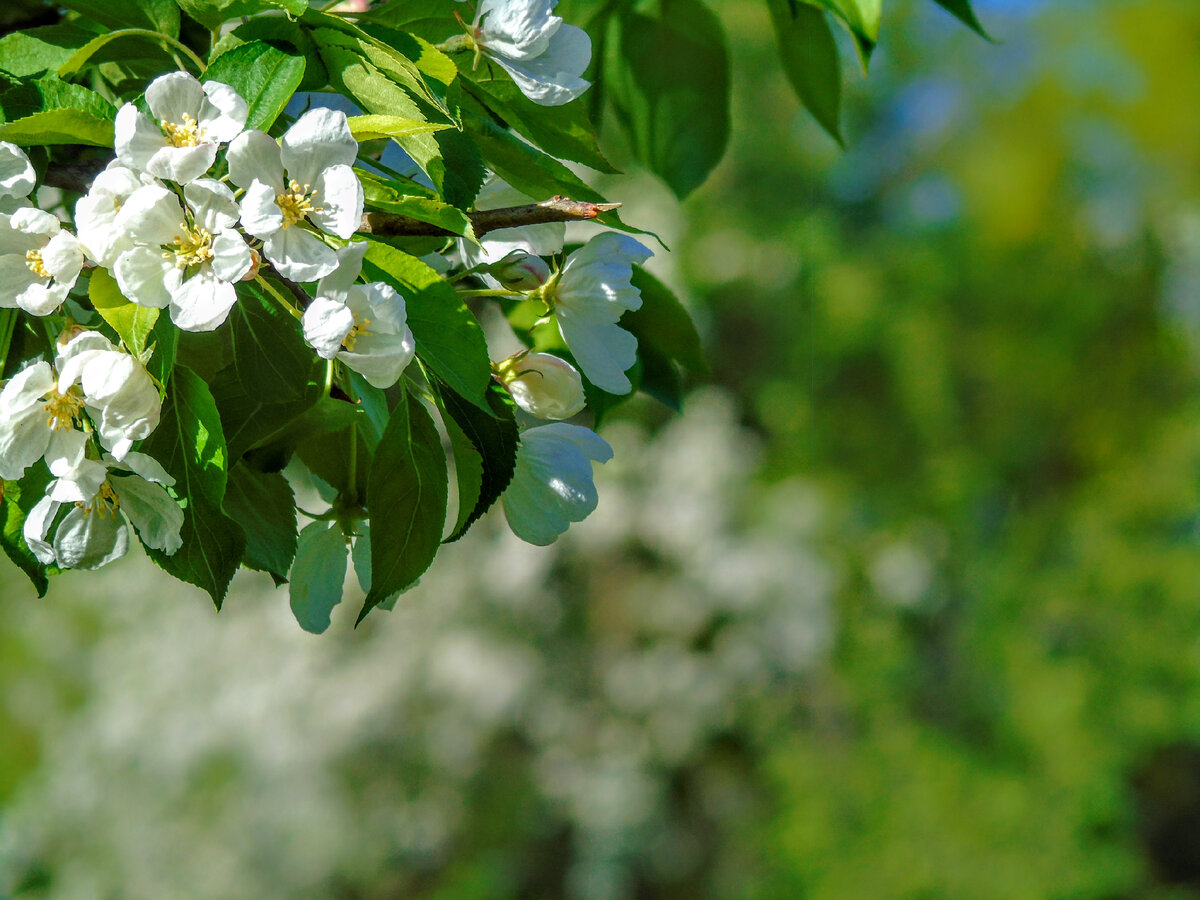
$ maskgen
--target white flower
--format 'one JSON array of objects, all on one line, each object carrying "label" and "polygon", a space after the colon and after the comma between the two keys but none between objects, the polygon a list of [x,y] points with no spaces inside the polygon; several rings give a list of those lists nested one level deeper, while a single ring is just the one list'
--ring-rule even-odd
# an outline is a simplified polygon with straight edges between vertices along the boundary
[{"label": "white flower", "polygon": [[366,242],[355,242],[338,251],[338,268],[318,283],[315,298],[305,311],[302,322],[305,338],[322,358],[339,360],[361,374],[374,387],[387,388],[395,383],[415,354],[415,341],[406,321],[405,300],[391,287],[384,283],[355,284],[367,246]]},{"label": "white flower", "polygon": [[[459,250],[465,265],[472,267],[496,264],[516,253],[524,253],[534,257],[550,256],[562,250],[566,233],[566,223],[546,223],[542,224],[500,229],[488,232],[476,243],[459,238]],[[534,199],[517,190],[494,174],[488,177],[474,202],[475,210],[485,210],[532,204]],[[492,287],[502,287],[500,281],[485,272],[481,277]]]},{"label": "white flower", "polygon": [[28,156],[17,146],[9,142],[0,142],[0,212],[11,213],[24,204],[24,200],[33,190],[36,185],[36,175]]},{"label": "white flower", "polygon": [[48,315],[64,302],[84,263],[83,253],[75,237],[62,229],[59,220],[50,213],[32,207],[18,208],[10,215],[0,214],[0,307],[18,307],[36,316]]},{"label": "white flower", "polygon": [[162,400],[147,372],[135,358],[116,349],[106,337],[95,331],[82,331],[59,348],[53,370],[47,361],[39,361],[15,375],[0,392],[0,478],[7,480],[20,478],[29,466],[44,457],[51,463],[58,459],[82,457],[87,436],[80,430],[85,412],[93,419],[100,443],[118,459],[124,459],[133,443],[148,436],[158,424]]},{"label": "white flower", "polygon": [[161,398],[153,381],[142,364],[133,356],[116,348],[103,334],[95,331],[83,331],[65,344],[59,352],[56,364],[59,373],[57,391],[64,393],[77,383],[82,391],[84,407],[95,424],[100,443],[118,460],[123,460],[134,443],[149,436],[158,425],[161,408]]},{"label": "white flower", "polygon": [[120,254],[134,246],[133,242],[125,230],[117,225],[117,218],[126,201],[139,188],[157,182],[153,177],[126,167],[115,160],[94,179],[90,191],[77,202],[74,215],[77,237],[87,257],[106,268],[112,268]]},{"label": "white flower", "polygon": [[571,254],[558,276],[545,286],[544,298],[552,309],[562,336],[583,372],[592,383],[606,391],[616,394],[628,393],[633,387],[624,372],[636,362],[637,338],[617,324],[624,311],[638,309],[642,302],[639,290],[631,284],[632,264],[643,262],[653,254],[641,244],[626,235],[608,232],[593,238],[583,247]]},{"label": "white flower", "polygon": [[358,151],[344,112],[321,108],[305,112],[283,136],[281,145],[261,131],[246,131],[231,144],[227,154],[231,181],[247,190],[241,202],[242,225],[247,232],[263,240],[263,252],[283,277],[296,281],[312,281],[329,274],[338,266],[334,251],[304,227],[306,220],[327,233],[348,240],[359,227],[364,207],[364,190],[352,167]]},{"label": "white flower", "polygon": [[233,283],[245,276],[252,268],[252,255],[243,237],[233,228],[239,214],[231,190],[213,179],[199,179],[184,186],[185,211],[173,192],[158,184],[144,186],[130,195],[117,218],[115,226],[126,231],[135,246],[119,255],[113,271],[124,296],[142,306],[161,308],[169,306],[172,321],[184,331],[210,331],[222,325],[237,298]]},{"label": "white flower", "polygon": [[566,419],[579,413],[585,407],[585,397],[581,379],[577,370],[566,361],[547,353],[526,352],[507,359],[497,366],[500,379],[508,389],[517,405],[532,415],[545,419]]},{"label": "white flower", "polygon": [[551,14],[558,0],[481,0],[472,28],[472,36],[477,46],[510,74],[521,91],[534,102],[546,106],[562,105],[574,99],[588,89],[591,83],[580,77],[591,61],[591,42],[586,32],[575,26],[564,24],[562,19]]},{"label": "white flower", "polygon": [[513,532],[524,541],[541,546],[549,545],[574,522],[582,521],[595,509],[598,501],[592,474],[592,462],[606,462],[612,458],[612,450],[608,443],[587,428],[563,423],[555,423],[527,429],[522,433],[514,475],[502,498],[506,518]]},{"label": "white flower", "polygon": [[[173,480],[152,457],[131,452],[121,464],[107,456],[103,461],[84,458],[56,460],[49,465],[56,479],[48,485],[45,496],[34,506],[24,522],[24,536],[29,548],[42,563],[65,568],[96,569],[126,554],[129,542],[126,520],[136,528],[144,544],[172,555],[182,545],[181,530],[184,519],[182,510],[161,485],[173,485]],[[54,525],[63,505],[74,506]]]},{"label": "white flower", "polygon": [[230,86],[219,82],[201,83],[187,72],[174,72],[155,79],[146,89],[145,100],[154,118],[147,117],[132,104],[122,106],[115,118],[115,148],[118,159],[127,167],[182,184],[188,183],[204,175],[213,164],[219,144],[233,140],[244,128],[248,112],[246,101]]}]

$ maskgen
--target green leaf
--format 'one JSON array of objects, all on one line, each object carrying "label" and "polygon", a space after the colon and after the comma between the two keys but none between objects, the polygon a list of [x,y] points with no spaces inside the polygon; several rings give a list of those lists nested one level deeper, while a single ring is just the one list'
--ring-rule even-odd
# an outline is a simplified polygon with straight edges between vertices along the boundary
[{"label": "green leaf", "polygon": [[48,570],[29,549],[24,540],[23,529],[27,514],[44,495],[45,489],[52,477],[46,466],[40,462],[28,470],[20,480],[0,483],[0,497],[3,503],[3,528],[0,532],[0,546],[11,561],[23,571],[35,587],[38,597],[44,597],[48,589],[48,573],[57,569]]},{"label": "green leaf", "polygon": [[286,403],[306,397],[317,371],[317,358],[304,340],[299,323],[291,314],[283,311],[277,302],[256,285],[245,283],[238,286],[241,298],[232,311],[232,342],[235,368],[246,395],[261,397],[268,403]]},{"label": "green leaf", "polygon": [[243,464],[238,464],[230,472],[223,507],[224,511],[238,522],[245,531],[247,542],[244,563],[250,568],[271,573],[278,580],[285,580],[295,556],[297,543],[297,519],[293,492],[286,479],[278,473],[265,473],[252,470]]},{"label": "green leaf", "polygon": [[615,19],[607,36],[603,72],[606,95],[629,135],[636,158],[651,171],[660,176],[678,197],[685,197],[703,182],[724,154],[730,132],[729,107],[730,98],[729,63],[725,37],[719,21],[699,0],[661,0],[657,17],[632,12]]},{"label": "green leaf", "polygon": [[639,354],[644,350],[652,350],[666,359],[678,363],[694,375],[705,375],[709,372],[700,337],[688,312],[670,289],[644,269],[634,266],[632,284],[640,290],[643,305],[637,310],[628,312],[621,316],[620,325],[638,337]]},{"label": "green leaf", "polygon": [[934,0],[941,6],[978,34],[989,41],[993,40],[984,29],[975,14],[968,0]]},{"label": "green leaf", "polygon": [[767,0],[777,36],[784,70],[797,96],[818,122],[839,144],[844,146],[840,132],[841,70],[836,44],[824,12],[798,0]]},{"label": "green leaf", "polygon": [[411,587],[428,568],[437,553],[445,521],[448,492],[447,462],[436,426],[420,400],[412,396],[397,404],[377,449],[370,473],[367,508],[370,515],[372,584],[357,621],[361,622],[371,609],[395,593]]},{"label": "green leaf", "polygon": [[401,215],[437,226],[459,235],[473,236],[471,220],[462,210],[434,198],[418,194],[404,193],[420,186],[414,186],[358,169],[356,171],[364,188],[366,206],[370,209]]},{"label": "green leaf", "polygon": [[397,116],[375,114],[348,117],[348,121],[352,136],[358,142],[386,138],[400,138],[420,134],[426,134],[449,129],[452,125],[404,118]]},{"label": "green leaf", "polygon": [[147,364],[147,371],[161,384],[166,384],[173,370],[177,355],[179,331],[170,321],[169,317],[160,317],[155,323],[149,337],[148,345],[153,348],[153,353]]},{"label": "green leaf", "polygon": [[581,163],[599,171],[612,174],[617,171],[600,150],[594,127],[589,119],[586,104],[570,103],[553,107],[540,106],[530,101],[510,79],[485,80],[483,69],[464,79],[464,89],[510,128],[536,144],[552,156]]},{"label": "green leaf", "polygon": [[[506,391],[495,382],[490,385],[487,398],[491,413],[485,413],[465,401],[443,383],[435,381],[439,404],[445,414],[443,418],[452,441],[459,492],[459,514],[454,530],[445,542],[456,541],[497,501],[512,479],[519,440],[514,404]],[[466,447],[455,438],[460,436],[467,441]]]},{"label": "green leaf", "polygon": [[415,338],[417,357],[467,401],[486,411],[484,395],[491,381],[491,363],[482,329],[456,291],[432,269],[418,259],[388,245],[372,240],[365,256],[363,274],[368,281],[382,280],[393,285],[406,300],[407,323]]},{"label": "green leaf", "polygon": [[93,306],[105,321],[114,329],[131,353],[140,356],[159,316],[159,309],[139,306],[124,297],[114,277],[105,269],[98,267],[92,271],[88,285],[88,294]]},{"label": "green leaf", "polygon": [[0,94],[0,111],[4,117],[0,128],[0,140],[7,140],[22,146],[33,146],[53,144],[88,144],[111,147],[113,143],[113,121],[116,111],[115,107],[98,94],[81,86],[64,82],[56,76],[47,76],[39,79],[10,86]]},{"label": "green leaf", "polygon": [[303,630],[316,634],[323,633],[330,625],[332,609],[341,602],[349,552],[345,538],[338,524],[318,521],[307,525],[300,534],[291,574],[290,595],[290,606],[297,621]]},{"label": "green leaf", "polygon": [[864,71],[867,69],[870,57],[878,40],[881,17],[881,0],[803,0],[827,9],[844,23],[854,39]]},{"label": "green leaf", "polygon": [[137,28],[160,32],[172,38],[178,38],[180,26],[179,10],[173,0],[59,0],[58,5],[74,11],[100,24],[112,29]]},{"label": "green leaf", "polygon": [[69,23],[60,24],[14,32],[0,38],[0,71],[19,78],[23,78],[57,70],[73,56],[78,50],[96,37],[95,32]]},{"label": "green leaf", "polygon": [[[294,427],[317,403],[320,396],[320,389],[314,387],[303,396],[291,402],[276,403],[256,392],[247,393],[236,370],[236,365],[230,365],[220,371],[211,383],[211,390],[219,412],[231,461],[236,461],[253,448],[281,438],[287,430]],[[342,421],[337,427],[344,428],[347,423]]]},{"label": "green leaf", "polygon": [[328,75],[321,61],[315,44],[306,30],[296,22],[284,16],[259,16],[251,19],[225,34],[211,50],[210,59],[215,60],[236,47],[257,41],[268,43],[290,56],[303,58],[306,62],[304,77],[298,89],[304,91],[316,91],[325,88],[328,81]]},{"label": "green leaf", "polygon": [[[133,57],[143,58],[157,54],[167,55],[164,45],[165,37],[158,32],[142,29],[122,29],[96,36],[73,54],[59,66],[56,73],[60,78],[71,79],[87,65]],[[110,47],[114,43],[122,44],[121,48]]]},{"label": "green leaf", "polygon": [[151,548],[147,551],[153,560],[168,573],[208,592],[219,610],[234,573],[240,565],[246,551],[246,536],[238,522],[221,511],[226,490],[229,461],[217,407],[204,381],[184,366],[176,366],[171,376],[159,426],[143,444],[142,451],[154,457],[175,479],[174,489],[184,502],[183,546],[172,556]]},{"label": "green leaf", "polygon": [[249,110],[246,127],[268,130],[283,110],[303,80],[306,61],[301,57],[288,54],[262,41],[253,41],[232,49],[213,60],[202,77],[201,81],[218,81],[231,85],[247,102]]}]

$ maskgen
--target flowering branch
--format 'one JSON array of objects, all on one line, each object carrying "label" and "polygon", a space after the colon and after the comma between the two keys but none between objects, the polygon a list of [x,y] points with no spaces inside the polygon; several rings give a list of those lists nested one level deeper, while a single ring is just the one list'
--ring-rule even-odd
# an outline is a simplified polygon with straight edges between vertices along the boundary
[{"label": "flowering branch", "polygon": [[[591,220],[603,213],[619,208],[621,203],[595,203],[573,200],[557,196],[547,201],[519,206],[477,211],[469,214],[476,238],[498,229],[540,224]],[[398,214],[371,212],[365,214],[358,231],[379,236],[455,236],[454,231]]]}]

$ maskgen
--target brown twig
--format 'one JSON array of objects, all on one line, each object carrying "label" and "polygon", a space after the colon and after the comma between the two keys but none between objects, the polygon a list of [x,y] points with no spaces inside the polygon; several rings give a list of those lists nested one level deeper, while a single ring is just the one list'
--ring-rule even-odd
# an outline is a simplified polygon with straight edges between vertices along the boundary
[{"label": "brown twig", "polygon": [[[620,208],[620,203],[595,203],[573,200],[557,196],[549,200],[534,204],[477,211],[469,214],[475,236],[480,237],[489,232],[505,228],[541,224],[592,220],[602,213]],[[397,214],[371,212],[364,215],[358,232],[384,236],[454,236],[455,232],[435,225]]]}]

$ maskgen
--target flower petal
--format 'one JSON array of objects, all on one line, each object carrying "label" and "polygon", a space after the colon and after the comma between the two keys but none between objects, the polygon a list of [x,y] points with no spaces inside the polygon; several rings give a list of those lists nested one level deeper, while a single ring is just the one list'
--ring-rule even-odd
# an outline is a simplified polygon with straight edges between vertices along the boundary
[{"label": "flower petal", "polygon": [[222,143],[231,141],[241,133],[245,126],[248,115],[248,106],[246,102],[236,90],[225,83],[210,81],[203,84],[204,99],[200,102],[196,117],[208,140]]},{"label": "flower petal", "polygon": [[120,507],[136,529],[142,541],[146,546],[163,551],[169,555],[174,553],[182,546],[181,531],[184,519],[183,511],[163,487],[136,476],[112,478],[112,484],[120,500]]},{"label": "flower petal", "polygon": [[146,246],[138,246],[122,254],[117,260],[113,272],[123,295],[134,303],[144,307],[165,308],[171,301],[173,292],[178,288],[182,275],[171,259],[164,258],[162,252]]},{"label": "flower petal", "polygon": [[177,125],[182,123],[185,114],[195,119],[204,95],[204,90],[200,82],[193,76],[188,73],[180,71],[160,76],[150,83],[145,92],[146,103],[154,117]]},{"label": "flower petal", "polygon": [[189,279],[175,292],[170,304],[172,321],[182,330],[197,332],[214,330],[224,322],[237,299],[233,285],[218,278],[210,266],[203,266],[198,273]]},{"label": "flower petal", "polygon": [[57,527],[53,540],[53,544],[58,565],[63,568],[97,569],[123,556],[128,550],[129,539],[126,524],[119,514],[111,510],[103,511],[99,508],[88,510],[77,507],[70,510]]},{"label": "flower petal", "polygon": [[352,135],[344,111],[326,108],[315,108],[306,112],[290,127],[281,140],[281,160],[290,177],[303,185],[316,185],[319,175],[328,168],[339,165],[351,166],[356,159],[359,147]]},{"label": "flower petal", "polygon": [[213,257],[211,268],[216,277],[225,282],[235,282],[240,280],[249,272],[253,265],[253,259],[249,247],[242,236],[235,229],[226,229],[215,236],[213,243]]},{"label": "flower petal", "polygon": [[350,309],[340,301],[318,296],[307,308],[303,314],[302,323],[305,339],[323,359],[334,359],[340,350],[343,342],[354,326],[354,316]]},{"label": "flower petal", "polygon": [[309,215],[309,219],[323,231],[348,240],[358,229],[361,223],[364,206],[364,190],[358,177],[349,165],[336,165],[322,171],[312,183],[316,189],[316,207]]},{"label": "flower petal", "polygon": [[248,188],[256,180],[272,188],[272,198],[285,190],[284,168],[281,161],[280,148],[274,139],[260,130],[251,130],[243,133],[232,141],[227,151],[230,180],[239,187]]},{"label": "flower petal", "polygon": [[27,197],[36,185],[36,175],[28,156],[15,144],[5,141],[0,143],[0,196],[11,197]]},{"label": "flower petal", "polygon": [[222,230],[231,228],[238,221],[239,209],[232,191],[225,185],[213,179],[200,178],[185,186],[184,197],[189,208],[193,211],[196,224],[214,234]]},{"label": "flower petal", "polygon": [[282,276],[296,282],[309,282],[325,277],[336,269],[338,262],[336,252],[312,234],[299,227],[283,228],[267,237],[263,245],[264,254]]}]

